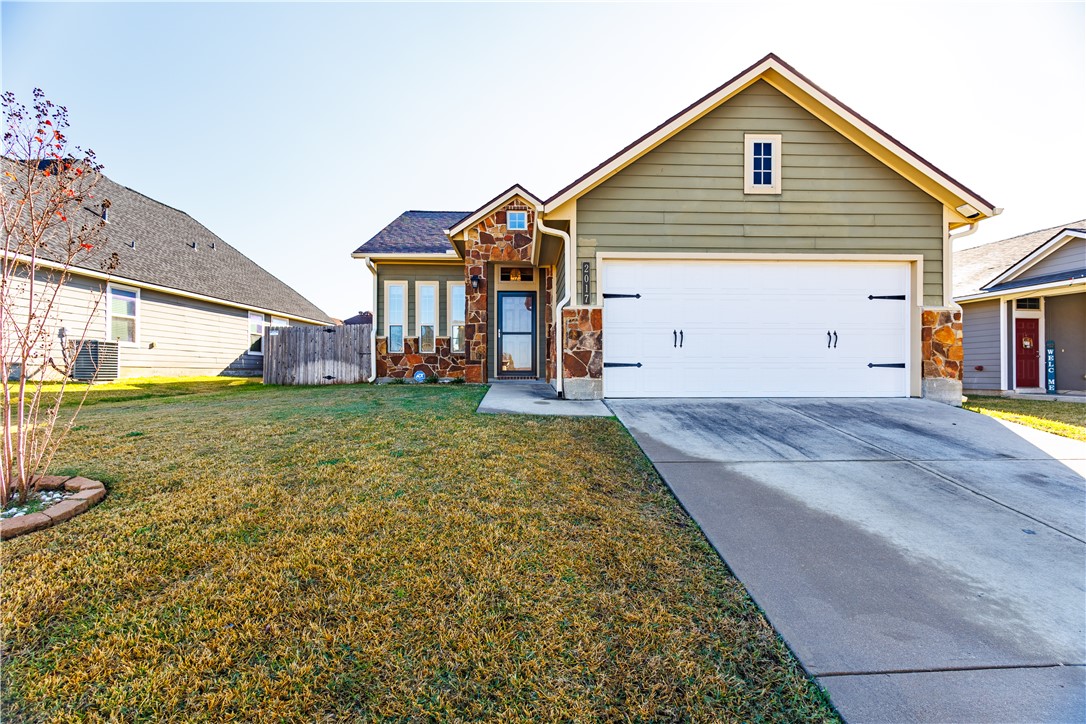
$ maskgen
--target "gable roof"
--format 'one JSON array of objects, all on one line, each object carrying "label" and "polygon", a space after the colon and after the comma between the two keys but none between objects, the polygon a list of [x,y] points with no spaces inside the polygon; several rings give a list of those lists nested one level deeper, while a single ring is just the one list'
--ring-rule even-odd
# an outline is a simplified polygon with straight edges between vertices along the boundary
[{"label": "gable roof", "polygon": [[[94,240],[97,248],[91,259],[79,268],[100,274],[100,261],[114,253],[118,254],[119,264],[111,276],[119,282],[143,283],[231,303],[236,306],[268,311],[323,324],[331,323],[332,319],[311,302],[184,212],[166,205],[101,175],[94,192],[95,198],[110,201],[109,222]],[[83,207],[88,224],[99,221],[100,209]],[[17,162],[4,157],[4,165]]]},{"label": "gable roof", "polygon": [[537,207],[542,206],[543,202],[538,198],[519,184],[515,184],[473,211],[469,213],[448,228],[448,237],[455,236],[469,227],[477,223],[487,216],[496,209],[504,205],[514,198],[518,196],[528,201]]},{"label": "gable roof", "polygon": [[990,203],[943,172],[812,82],[771,52],[762,59],[664,122],[568,185],[545,201],[545,210],[549,212],[587,192],[757,81],[764,80],[869,153],[951,209],[960,209],[961,219],[951,226],[961,226],[1002,212]]},{"label": "gable roof", "polygon": [[957,251],[953,255],[954,281],[954,298],[961,298],[982,294],[986,287],[1045,245],[1064,236],[1064,231],[1077,231],[1081,233],[1086,229],[1086,219],[1084,219]]},{"label": "gable roof", "polygon": [[445,234],[445,230],[471,213],[460,211],[430,211],[410,210],[403,213],[353,252],[353,256],[367,256],[377,254],[443,254],[454,250]]}]

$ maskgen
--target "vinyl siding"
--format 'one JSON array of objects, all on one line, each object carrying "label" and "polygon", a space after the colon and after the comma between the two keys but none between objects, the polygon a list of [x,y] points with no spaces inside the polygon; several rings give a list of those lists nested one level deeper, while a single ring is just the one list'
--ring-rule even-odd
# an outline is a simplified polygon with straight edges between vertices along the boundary
[{"label": "vinyl siding", "polygon": [[1055,342],[1056,350],[1056,374],[1057,390],[1086,391],[1086,293],[1069,294],[1045,298],[1045,314],[1046,338]]},{"label": "vinyl siding", "polygon": [[1059,273],[1086,270],[1086,239],[1076,239],[1068,242],[1062,247],[1027,269],[1014,280],[1023,280]]},{"label": "vinyl siding", "polygon": [[[261,374],[263,357],[246,353],[249,346],[248,314],[245,310],[144,289],[140,289],[137,323],[137,340],[135,344],[119,344],[120,373],[122,377],[213,375],[225,372]],[[87,339],[107,338],[106,319],[106,299],[102,296],[106,283],[83,277],[72,276],[61,290],[55,310],[52,338],[56,339],[56,330],[64,326],[74,338],[81,337],[85,326]],[[61,347],[54,343],[52,355],[59,357]]]},{"label": "vinyl siding", "polygon": [[565,296],[566,288],[566,250],[563,244],[555,267],[554,300],[556,303]]},{"label": "vinyl siding", "polygon": [[465,273],[463,261],[457,260],[453,263],[417,264],[377,264],[377,336],[385,336],[385,281],[407,281],[407,329],[405,336],[411,337],[415,335],[416,303],[416,282],[439,281],[438,298],[438,336],[448,336],[448,282],[465,282]]},{"label": "vinyl siding", "polygon": [[[940,204],[763,81],[758,82],[578,199],[578,262],[591,261],[593,295],[596,281],[595,256],[596,252],[738,252],[924,254],[924,293],[926,305],[942,304],[942,208]],[[778,195],[743,194],[743,138],[745,133],[782,133],[782,193]]]},{"label": "vinyl siding", "polygon": [[[999,390],[1001,377],[1000,364],[1000,355],[999,300],[991,300],[963,304],[963,342],[964,352],[963,387],[967,389],[988,390]],[[976,366],[984,366],[984,371],[976,371]]]}]

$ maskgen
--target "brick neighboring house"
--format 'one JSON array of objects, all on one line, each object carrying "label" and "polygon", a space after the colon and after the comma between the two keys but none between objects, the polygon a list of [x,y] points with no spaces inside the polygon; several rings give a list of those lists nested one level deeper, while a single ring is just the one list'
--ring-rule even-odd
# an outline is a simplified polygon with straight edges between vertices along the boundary
[{"label": "brick neighboring house", "polygon": [[407,211],[353,252],[373,272],[377,376],[402,377],[417,373],[464,377],[473,382],[519,378],[546,379],[564,398],[744,396],[925,396],[961,403],[961,312],[953,302],[950,265],[953,234],[1001,211],[930,164],[771,54],[546,199],[516,184],[471,212]]}]

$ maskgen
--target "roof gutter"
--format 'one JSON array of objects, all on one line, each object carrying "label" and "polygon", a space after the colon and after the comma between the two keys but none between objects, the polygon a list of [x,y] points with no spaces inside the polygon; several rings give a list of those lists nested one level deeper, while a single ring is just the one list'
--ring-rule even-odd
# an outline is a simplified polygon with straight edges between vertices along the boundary
[{"label": "roof gutter", "polygon": [[372,313],[370,341],[371,358],[370,373],[367,382],[371,383],[375,382],[377,377],[376,366],[376,340],[377,330],[376,325],[377,319],[378,279],[377,269],[369,257],[363,257],[363,261],[372,274],[373,278],[371,300],[371,307]]},{"label": "roof gutter", "polygon": [[973,222],[968,225],[968,229],[965,231],[949,235],[948,239],[953,245],[953,242],[959,239],[964,238],[973,234],[979,229],[979,222]]},{"label": "roof gutter", "polygon": [[555,336],[556,348],[555,352],[556,372],[556,390],[560,399],[563,395],[563,374],[564,340],[562,334],[562,310],[570,303],[573,278],[571,239],[568,233],[559,229],[546,226],[542,220],[543,206],[536,206],[536,227],[540,232],[561,237],[565,245],[566,275],[565,273],[566,288],[564,297],[556,303]]}]

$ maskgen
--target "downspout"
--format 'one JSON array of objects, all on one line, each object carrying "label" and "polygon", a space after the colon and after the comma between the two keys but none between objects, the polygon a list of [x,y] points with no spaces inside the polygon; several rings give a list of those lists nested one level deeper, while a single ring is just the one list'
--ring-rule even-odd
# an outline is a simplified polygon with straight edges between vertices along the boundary
[{"label": "downspout", "polygon": [[952,243],[957,240],[971,235],[977,231],[979,227],[978,223],[974,222],[969,224],[969,228],[965,231],[949,235],[948,240]]},{"label": "downspout", "polygon": [[574,284],[572,251],[570,235],[566,232],[556,228],[548,227],[542,222],[542,208],[536,208],[536,227],[543,233],[561,237],[564,242],[566,268],[565,281],[565,296],[556,304],[555,335],[556,348],[555,352],[556,372],[556,390],[559,398],[563,397],[563,374],[564,344],[562,336],[562,309],[568,305],[571,298],[572,285]]},{"label": "downspout", "polygon": [[377,320],[378,276],[376,268],[369,256],[363,258],[364,262],[373,275],[371,306],[372,312],[370,345],[371,353],[371,363],[370,378],[366,381],[370,383],[375,382],[377,375],[376,368],[376,343],[377,329],[376,324]]}]

